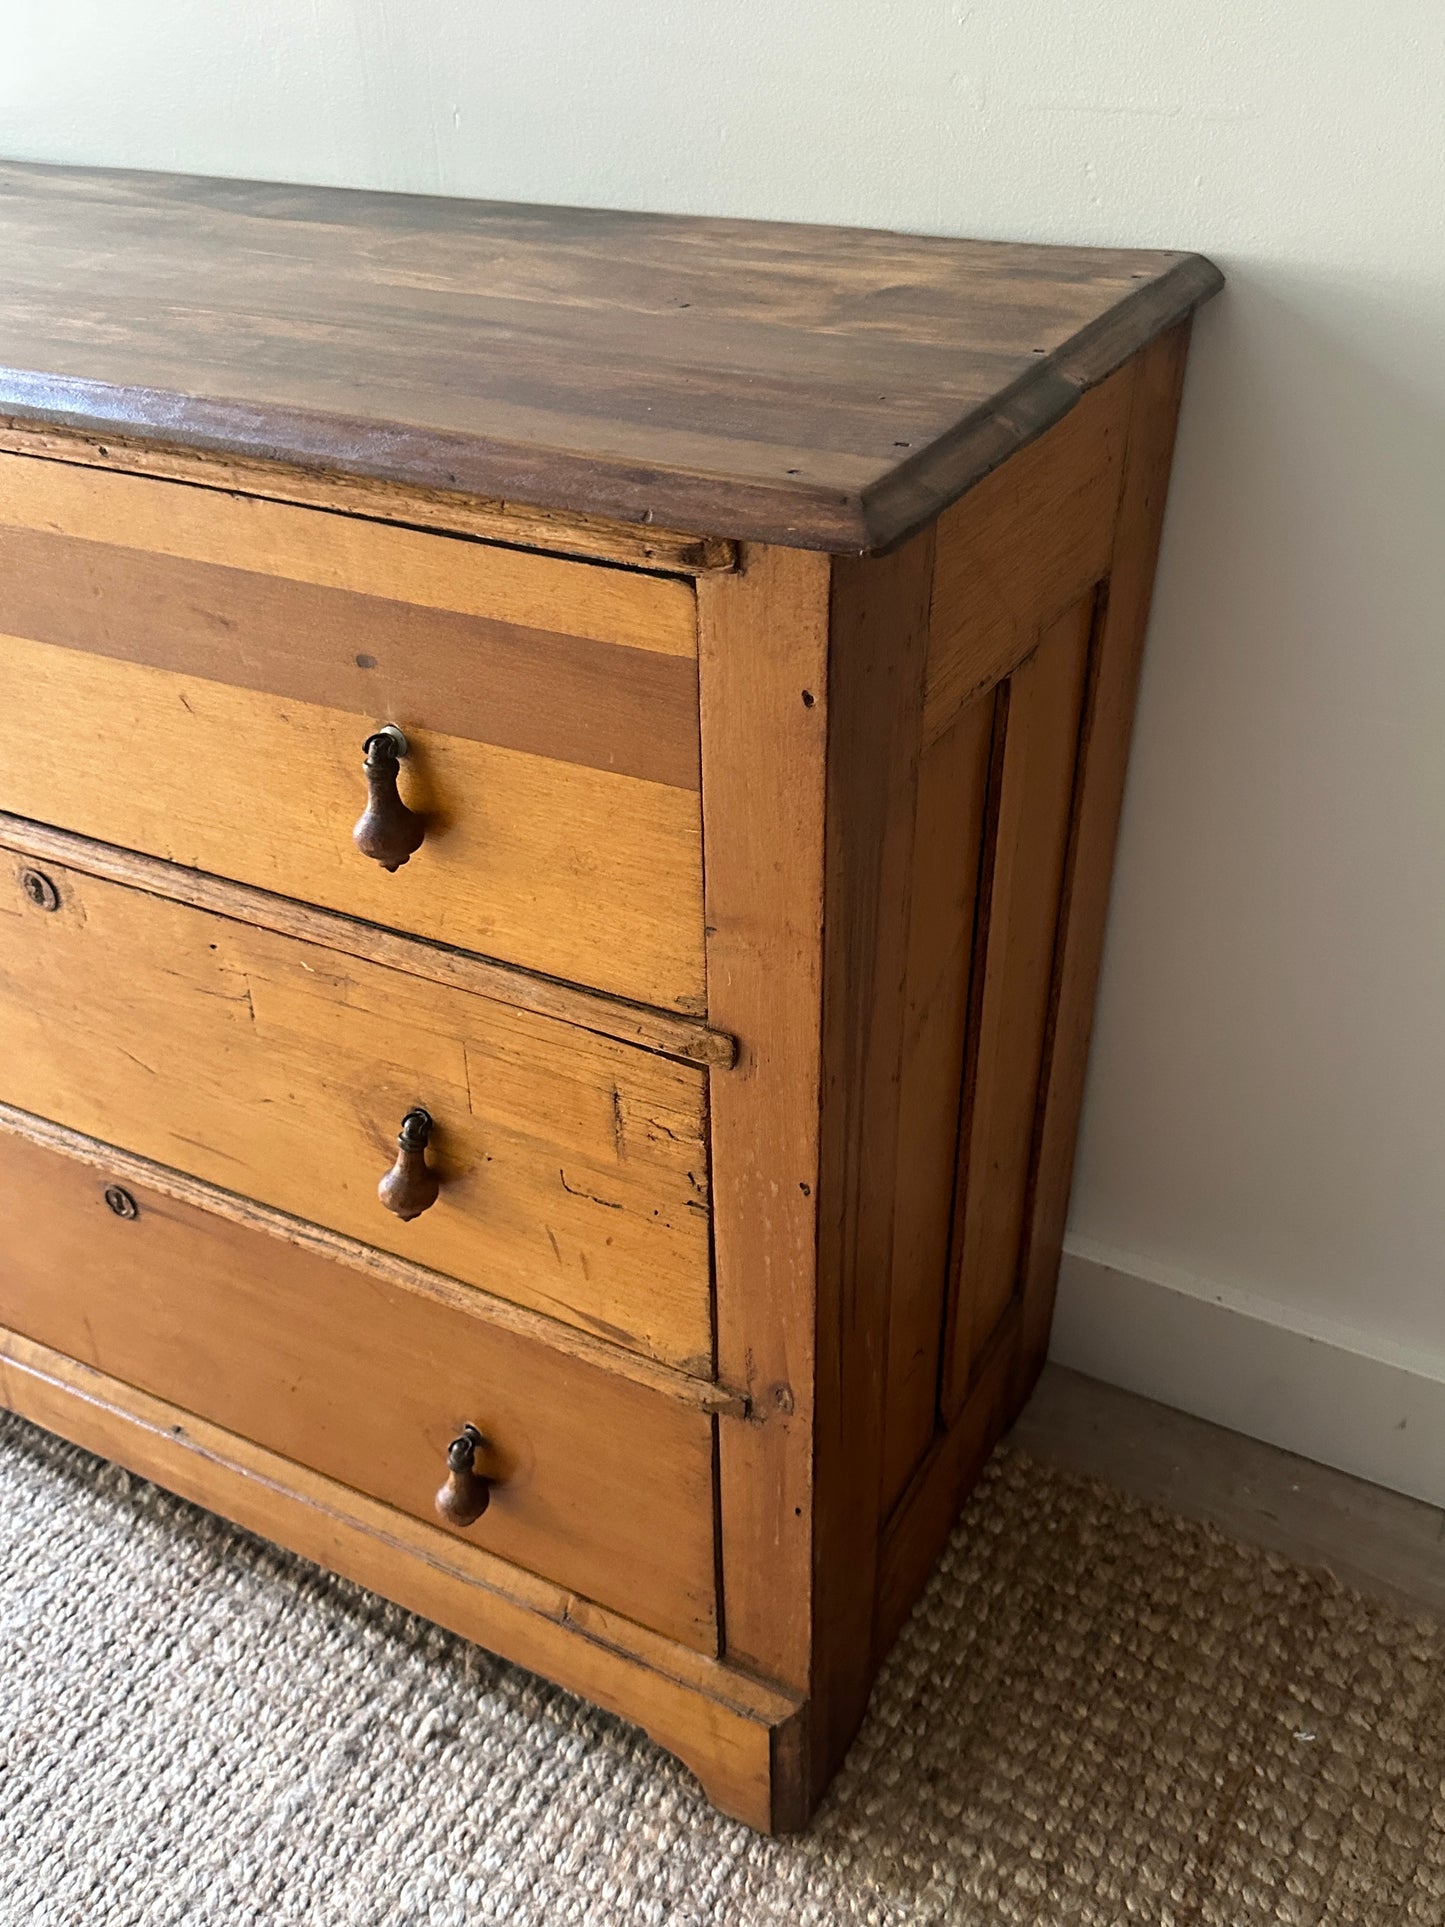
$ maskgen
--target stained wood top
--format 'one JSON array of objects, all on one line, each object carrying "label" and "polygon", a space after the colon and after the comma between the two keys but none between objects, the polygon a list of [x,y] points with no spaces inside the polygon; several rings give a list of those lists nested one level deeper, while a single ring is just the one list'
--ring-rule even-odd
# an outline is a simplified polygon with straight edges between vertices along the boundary
[{"label": "stained wood top", "polygon": [[217,453],[727,536],[845,552],[886,546],[910,533],[1072,406],[1078,395],[1222,285],[1218,269],[1198,255],[984,243],[859,230],[548,207],[0,163],[0,416]]}]

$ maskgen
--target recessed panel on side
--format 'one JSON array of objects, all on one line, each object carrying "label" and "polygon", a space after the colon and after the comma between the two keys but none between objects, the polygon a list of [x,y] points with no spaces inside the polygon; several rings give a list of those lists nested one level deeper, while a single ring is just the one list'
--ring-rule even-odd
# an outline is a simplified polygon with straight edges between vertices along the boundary
[{"label": "recessed panel on side", "polygon": [[958,1149],[950,1297],[941,1399],[944,1422],[950,1424],[963,1405],[974,1375],[1018,1289],[1055,977],[1055,957],[1096,598],[1089,593],[1051,624],[1032,653],[999,689],[985,866]]}]

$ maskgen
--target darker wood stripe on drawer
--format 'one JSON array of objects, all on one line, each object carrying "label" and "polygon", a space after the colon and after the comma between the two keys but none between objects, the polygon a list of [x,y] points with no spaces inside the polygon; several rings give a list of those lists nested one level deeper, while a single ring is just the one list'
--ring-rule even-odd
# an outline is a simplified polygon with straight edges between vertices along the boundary
[{"label": "darker wood stripe on drawer", "polygon": [[0,527],[0,632],[341,710],[688,790],[700,788],[696,662],[688,658],[495,622],[484,618],[75,538]]}]

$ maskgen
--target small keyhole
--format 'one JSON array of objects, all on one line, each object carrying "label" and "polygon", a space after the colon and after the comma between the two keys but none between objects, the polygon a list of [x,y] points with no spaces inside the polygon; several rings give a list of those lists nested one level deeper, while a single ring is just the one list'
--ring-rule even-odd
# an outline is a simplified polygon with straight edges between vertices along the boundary
[{"label": "small keyhole", "polygon": [[56,912],[60,906],[60,895],[57,887],[49,877],[35,869],[25,869],[21,874],[21,887],[28,900],[37,907],[47,912]]},{"label": "small keyhole", "polygon": [[104,1201],[113,1214],[125,1220],[135,1220],[138,1216],[138,1206],[133,1196],[124,1188],[117,1186],[109,1186],[104,1191]]}]

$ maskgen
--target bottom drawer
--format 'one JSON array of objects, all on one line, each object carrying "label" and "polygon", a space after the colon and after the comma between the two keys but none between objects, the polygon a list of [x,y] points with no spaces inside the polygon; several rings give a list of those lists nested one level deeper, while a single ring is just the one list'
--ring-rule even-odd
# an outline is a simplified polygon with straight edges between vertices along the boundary
[{"label": "bottom drawer", "polygon": [[458,1309],[131,1183],[108,1201],[105,1171],[0,1129],[0,1323],[400,1509],[433,1522],[449,1444],[470,1423],[484,1435],[476,1464],[493,1482],[489,1507],[465,1535],[488,1550],[704,1652],[717,1651],[711,1418],[703,1411]]}]

